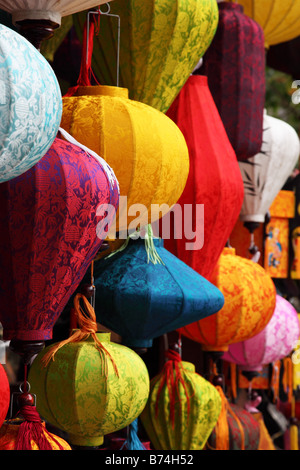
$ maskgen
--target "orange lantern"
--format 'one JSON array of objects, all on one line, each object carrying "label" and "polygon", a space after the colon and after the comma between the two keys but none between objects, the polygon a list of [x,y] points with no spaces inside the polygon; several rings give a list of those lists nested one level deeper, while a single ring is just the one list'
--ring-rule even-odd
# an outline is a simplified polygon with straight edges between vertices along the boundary
[{"label": "orange lantern", "polygon": [[255,336],[266,326],[274,312],[276,300],[276,292],[274,284],[271,278],[261,266],[250,260],[237,256],[234,248],[224,248],[213,274],[211,282],[217,286],[223,294],[225,299],[224,307],[217,313],[209,317],[181,328],[180,332],[187,337],[202,344],[203,349],[209,351],[227,351],[229,344],[238,342]]}]

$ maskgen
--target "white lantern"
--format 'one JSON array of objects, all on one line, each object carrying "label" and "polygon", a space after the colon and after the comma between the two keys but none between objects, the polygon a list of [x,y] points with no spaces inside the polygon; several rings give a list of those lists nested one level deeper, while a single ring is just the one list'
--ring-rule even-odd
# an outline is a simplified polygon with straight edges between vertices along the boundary
[{"label": "white lantern", "polygon": [[240,168],[244,184],[244,201],[240,215],[240,219],[244,222],[249,223],[263,223],[266,215],[272,203],[294,169],[298,160],[300,152],[300,144],[298,135],[292,126],[279,119],[269,116],[265,110],[263,125],[263,141],[261,152],[245,161],[239,163]]},{"label": "white lantern", "polygon": [[61,24],[61,18],[102,4],[107,3],[112,0],[0,0],[0,9],[4,10],[12,15],[12,21],[14,25],[21,21],[28,20],[45,20],[50,21],[59,25]]},{"label": "white lantern", "polygon": [[25,39],[10,28],[0,25],[0,182],[8,181],[25,172],[37,163],[49,149],[55,139],[60,123],[62,112],[62,100],[60,88],[53,70],[41,54]]}]

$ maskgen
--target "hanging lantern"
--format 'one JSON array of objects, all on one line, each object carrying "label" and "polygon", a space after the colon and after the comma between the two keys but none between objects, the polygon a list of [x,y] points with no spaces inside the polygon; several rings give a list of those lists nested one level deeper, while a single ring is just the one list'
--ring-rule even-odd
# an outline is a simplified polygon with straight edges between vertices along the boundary
[{"label": "hanging lantern", "polygon": [[141,420],[148,436],[155,450],[202,450],[218,419],[221,409],[221,400],[216,388],[194,371],[195,367],[192,363],[181,361],[179,354],[174,351],[168,351],[166,355],[168,359],[160,373],[150,381],[150,395],[145,408],[141,415]]},{"label": "hanging lantern", "polygon": [[[32,365],[29,374],[29,379],[33,391],[37,396],[37,409],[44,419],[58,428],[68,433],[69,441],[72,446],[80,446],[91,447],[100,446],[103,442],[103,436],[125,427],[137,418],[142,411],[148,398],[149,390],[149,378],[147,369],[140,357],[128,348],[119,344],[110,342],[110,333],[96,333],[96,319],[88,301],[81,296],[77,295],[75,299],[75,308],[78,315],[80,329],[75,331],[71,337],[64,341],[48,347],[37,356]],[[84,310],[83,314],[79,302],[83,298],[84,302]]]},{"label": "hanging lantern", "polygon": [[243,222],[250,223],[264,223],[266,215],[273,201],[294,169],[299,158],[300,150],[300,145],[299,138],[293,127],[283,121],[268,115],[265,110],[263,129],[263,144],[259,153],[250,159],[244,162],[239,162],[244,184],[245,194],[240,217]]},{"label": "hanging lantern", "polygon": [[[183,212],[183,219],[179,223],[175,220],[170,234],[166,234],[163,223],[170,221],[169,214],[162,221],[161,235],[164,239],[166,248],[201,275],[210,280],[215,265],[238,218],[243,200],[243,185],[240,172],[235,154],[230,144],[207,84],[207,78],[203,76],[191,76],[172,105],[167,114],[178,126],[186,139],[190,158],[190,170],[184,191],[178,202]],[[191,236],[186,231],[186,219],[191,219],[193,232]],[[189,215],[184,212],[189,205],[193,209]],[[204,205],[204,215],[202,220],[200,206]]]},{"label": "hanging lantern", "polygon": [[10,389],[9,382],[4,368],[1,363],[0,366],[0,429],[6,417],[9,408],[10,400]]},{"label": "hanging lantern", "polygon": [[259,152],[262,144],[263,113],[265,101],[265,55],[263,30],[257,23],[243,13],[243,7],[235,3],[221,2],[219,6],[219,22],[216,34],[204,57],[203,65],[197,73],[208,76],[208,84],[227,133],[238,160],[245,160]]},{"label": "hanging lantern", "polygon": [[255,336],[239,343],[231,344],[228,351],[224,353],[222,359],[239,365],[242,370],[262,370],[263,365],[269,364],[284,358],[290,354],[299,338],[300,334],[299,321],[297,312],[291,304],[281,296],[276,295],[276,306],[273,314],[269,322],[263,330]]},{"label": "hanging lantern", "polygon": [[160,262],[149,262],[149,253],[145,246],[146,240],[140,239],[130,240],[127,248],[111,257],[106,258],[94,263],[94,282],[96,289],[95,311],[98,323],[121,335],[123,344],[130,347],[150,347],[154,338],[176,329],[191,322],[210,315],[221,309],[224,304],[223,294],[215,287],[165,249],[162,240],[154,239],[153,244],[153,251]]},{"label": "hanging lantern", "polygon": [[252,18],[260,24],[264,31],[266,47],[289,41],[299,36],[300,0],[287,0],[283,2],[279,0],[238,0],[238,3],[244,7],[245,14]]},{"label": "hanging lantern", "polygon": [[[142,0],[115,0],[111,4],[111,14],[120,16],[121,29],[120,60],[120,86],[128,88],[130,98],[147,104],[162,112],[166,112],[200,59],[211,43],[218,25],[218,8],[215,0],[154,0],[146,2]],[[117,41],[118,36],[115,16],[102,18],[100,34],[94,39],[94,48],[93,69],[100,83],[107,85],[117,85],[115,77]],[[78,36],[82,36],[86,15],[82,13],[73,17]]]},{"label": "hanging lantern", "polygon": [[63,97],[63,112],[61,126],[79,141],[103,157],[115,170],[120,186],[121,201],[116,223],[116,231],[126,231],[125,240],[127,236],[127,230],[135,231],[138,225],[143,226],[156,220],[170,210],[171,206],[177,202],[184,188],[187,179],[189,167],[188,152],[183,135],[174,123],[162,113],[149,106],[128,99],[128,90],[115,87],[95,86],[79,87],[75,96]]},{"label": "hanging lantern", "polygon": [[269,211],[270,215],[270,219],[265,228],[264,266],[266,270],[272,278],[287,278],[289,274],[289,219],[293,219],[295,215],[295,195],[293,191],[288,191],[284,190],[279,192],[272,204]]},{"label": "hanging lantern", "polygon": [[61,94],[58,82],[52,69],[46,60],[36,50],[32,45],[21,36],[10,28],[0,25],[0,53],[1,57],[0,70],[0,164],[0,183],[10,180],[25,172],[37,163],[48,150],[55,138],[59,127],[62,111]]},{"label": "hanging lantern", "polygon": [[[51,338],[54,324],[72,294],[80,282],[106,236],[105,228],[99,229],[103,218],[97,214],[100,204],[110,204],[116,208],[118,204],[118,191],[117,182],[110,168],[100,157],[64,140],[56,138],[46,155],[30,170],[9,182],[0,185],[0,256],[1,260],[0,277],[0,300],[1,304],[0,321],[3,326],[3,338],[9,340],[24,341],[43,341]],[[113,218],[111,214],[106,219],[109,228]]]},{"label": "hanging lantern", "polygon": [[235,250],[231,248],[225,248],[215,268],[211,281],[219,288],[224,295],[225,301],[224,307],[215,315],[184,327],[180,330],[183,335],[202,344],[203,349],[209,351],[227,351],[230,344],[243,341],[254,336],[264,329],[272,317],[275,308],[276,296],[275,287],[272,280],[262,267],[250,260],[235,255]]}]

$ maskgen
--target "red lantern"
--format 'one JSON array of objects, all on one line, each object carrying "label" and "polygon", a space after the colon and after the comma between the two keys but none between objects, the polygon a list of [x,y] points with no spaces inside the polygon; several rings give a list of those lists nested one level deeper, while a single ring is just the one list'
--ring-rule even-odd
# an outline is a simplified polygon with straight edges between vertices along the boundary
[{"label": "red lantern", "polygon": [[[182,195],[178,202],[182,209],[183,217],[179,228],[182,232],[182,238],[175,239],[178,228],[176,218],[169,237],[164,236],[163,227],[164,221],[168,215],[163,218],[161,224],[161,234],[167,249],[204,277],[209,279],[220,255],[237,220],[242,206],[244,192],[242,179],[236,156],[229,141],[208,86],[206,76],[190,76],[190,77],[169,110],[167,114],[178,126],[186,139],[190,158],[190,170],[186,186]],[[186,232],[185,223],[192,219],[193,223],[193,229],[196,233],[195,239],[191,240]],[[200,220],[198,215],[199,205],[204,205],[204,220]],[[192,214],[185,213],[187,206],[192,208]],[[194,242],[194,246],[191,250],[186,244]],[[201,229],[205,244],[201,245]]]},{"label": "red lantern", "polygon": [[259,24],[244,14],[242,5],[234,3],[220,2],[219,7],[219,22],[216,34],[204,57],[204,63],[199,73],[208,76],[208,84],[223,122],[230,141],[235,151],[238,160],[244,160],[259,153],[262,145],[263,127],[263,116],[265,100],[265,44],[263,30]]},{"label": "red lantern", "polygon": [[6,417],[8,410],[10,402],[10,391],[9,382],[4,368],[0,363],[0,429]]},{"label": "red lantern", "polygon": [[[96,214],[100,204],[110,204],[117,208],[119,196],[116,179],[99,157],[57,137],[46,155],[31,169],[22,175],[6,183],[0,184],[0,257],[1,261],[0,274],[0,321],[3,327],[3,337],[8,340],[31,341],[42,341],[51,339],[53,326],[72,294],[76,289],[106,236],[105,230],[98,230],[101,217]],[[108,215],[105,220],[110,227],[113,215]]]}]

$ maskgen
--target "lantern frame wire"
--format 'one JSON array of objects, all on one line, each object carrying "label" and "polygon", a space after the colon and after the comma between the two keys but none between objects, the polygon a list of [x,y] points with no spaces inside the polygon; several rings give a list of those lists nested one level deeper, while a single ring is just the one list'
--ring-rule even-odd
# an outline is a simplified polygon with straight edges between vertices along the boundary
[{"label": "lantern frame wire", "polygon": [[[99,15],[99,19],[100,19],[100,15],[108,16],[117,18],[118,23],[117,30],[117,56],[116,63],[117,61],[116,68],[116,86],[119,87],[119,80],[120,58],[120,39],[121,21],[120,17],[121,16],[110,13],[111,8],[109,3],[106,3],[107,9],[107,11],[102,11],[100,5],[96,11],[89,11],[87,14],[87,38],[89,37],[90,23],[90,16],[93,15]],[[88,63],[89,41],[87,41],[86,48],[86,64]]]}]

